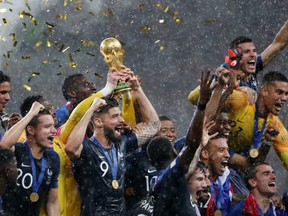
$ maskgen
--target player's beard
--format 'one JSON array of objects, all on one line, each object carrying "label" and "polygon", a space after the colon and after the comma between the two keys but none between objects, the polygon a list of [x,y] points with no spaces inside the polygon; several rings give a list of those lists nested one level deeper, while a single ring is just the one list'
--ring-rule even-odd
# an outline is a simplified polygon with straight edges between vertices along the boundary
[{"label": "player's beard", "polygon": [[117,142],[121,140],[121,137],[117,138],[114,133],[114,130],[108,127],[104,126],[104,135],[106,138],[107,139],[110,141],[115,142]]}]

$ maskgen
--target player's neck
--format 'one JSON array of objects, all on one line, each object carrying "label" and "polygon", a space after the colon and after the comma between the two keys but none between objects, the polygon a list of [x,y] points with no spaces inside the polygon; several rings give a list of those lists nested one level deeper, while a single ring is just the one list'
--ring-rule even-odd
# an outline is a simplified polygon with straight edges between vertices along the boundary
[{"label": "player's neck", "polygon": [[94,133],[93,135],[96,139],[103,147],[108,149],[112,147],[112,142],[107,139],[106,137],[101,134],[97,133]]},{"label": "player's neck", "polygon": [[256,202],[259,206],[263,212],[264,213],[266,213],[269,208],[270,204],[270,198],[269,198],[265,196],[264,196],[254,189],[254,192],[253,190],[252,194]]},{"label": "player's neck", "polygon": [[261,95],[260,93],[258,101],[259,109],[258,117],[265,118],[267,117],[269,113],[266,107],[266,105],[265,105]]},{"label": "player's neck", "polygon": [[43,157],[44,149],[32,141],[29,142],[28,140],[28,145],[32,154],[32,156],[36,159],[41,159]]}]

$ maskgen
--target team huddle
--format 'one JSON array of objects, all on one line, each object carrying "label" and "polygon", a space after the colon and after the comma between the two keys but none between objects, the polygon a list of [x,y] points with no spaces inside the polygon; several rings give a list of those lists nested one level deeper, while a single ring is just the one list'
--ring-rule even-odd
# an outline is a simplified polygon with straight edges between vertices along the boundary
[{"label": "team huddle", "polygon": [[[285,72],[274,71],[260,72],[288,45],[288,20],[271,43],[261,54],[257,54],[256,47],[250,38],[241,36],[232,41],[224,62],[214,72],[202,69],[199,86],[189,93],[188,99],[195,107],[193,115],[186,134],[177,139],[175,127],[172,120],[167,116],[158,114],[143,90],[139,76],[123,65],[116,67],[111,64],[108,72],[106,85],[99,91],[83,74],[74,74],[65,78],[62,87],[63,96],[68,103],[54,111],[49,101],[43,95],[33,95],[24,99],[20,107],[20,113],[5,114],[5,107],[10,99],[10,77],[1,72],[0,77],[0,103],[1,125],[3,129],[0,145],[0,215],[26,216],[53,215],[72,216],[125,215],[129,216],[144,215],[198,216],[227,215],[288,215],[288,196],[282,191],[283,197],[277,197],[276,174],[266,157],[272,146],[287,170],[288,168],[288,133],[279,116],[288,99],[288,79]],[[263,72],[263,81],[258,81],[256,75]]]}]

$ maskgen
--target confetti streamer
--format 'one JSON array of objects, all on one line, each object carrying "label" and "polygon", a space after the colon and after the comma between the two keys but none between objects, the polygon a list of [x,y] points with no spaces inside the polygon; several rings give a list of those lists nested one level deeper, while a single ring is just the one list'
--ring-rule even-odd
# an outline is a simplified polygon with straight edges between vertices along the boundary
[{"label": "confetti streamer", "polygon": [[69,61],[70,59],[69,67],[71,67],[75,68],[77,65],[74,61],[74,60],[71,53],[69,53]]},{"label": "confetti streamer", "polygon": [[31,87],[25,84],[25,85],[22,86],[28,91],[31,91]]}]

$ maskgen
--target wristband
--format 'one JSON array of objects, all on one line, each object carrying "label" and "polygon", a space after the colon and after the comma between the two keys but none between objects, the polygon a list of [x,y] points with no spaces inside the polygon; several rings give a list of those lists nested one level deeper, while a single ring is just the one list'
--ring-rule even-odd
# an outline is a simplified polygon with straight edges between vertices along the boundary
[{"label": "wristband", "polygon": [[117,85],[118,84],[113,84],[109,82],[107,82],[104,88],[99,91],[102,93],[103,97],[105,97],[113,92],[115,88]]},{"label": "wristband", "polygon": [[198,110],[201,110],[202,111],[206,109],[206,104],[201,104],[203,103],[198,102],[197,106]]}]

